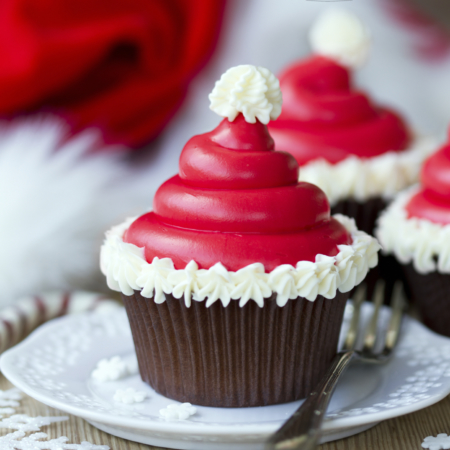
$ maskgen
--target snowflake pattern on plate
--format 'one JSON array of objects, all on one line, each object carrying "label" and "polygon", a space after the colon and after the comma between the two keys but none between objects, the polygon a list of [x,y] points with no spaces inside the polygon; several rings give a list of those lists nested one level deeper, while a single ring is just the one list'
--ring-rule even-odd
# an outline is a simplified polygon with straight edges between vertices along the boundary
[{"label": "snowflake pattern on plate", "polygon": [[[137,367],[128,321],[124,309],[108,314],[89,314],[64,318],[45,325],[22,344],[3,355],[1,368],[13,382],[30,394],[46,401],[53,406],[80,416],[99,425],[107,425],[113,434],[115,426],[141,433],[138,439],[147,439],[151,445],[150,437],[172,443],[174,428],[179,434],[179,440],[206,446],[211,442],[242,445],[259,443],[264,435],[275,430],[297,407],[299,402],[288,405],[279,405],[250,409],[242,416],[238,410],[230,412],[220,408],[197,407],[198,413],[188,420],[168,421],[159,414],[160,409],[165,409],[170,401],[143,384],[138,375],[106,383],[98,383],[90,376],[99,360],[119,355],[136,373]],[[332,401],[332,406],[324,424],[324,431],[330,436],[343,430],[355,429],[422,408],[439,400],[450,392],[450,340],[431,333],[413,319],[405,319],[406,330],[394,358],[388,365],[369,369],[373,377],[353,366],[347,371]],[[128,388],[144,391],[151,395],[149,401],[132,404],[114,402],[113,397],[117,390]],[[354,383],[359,383],[366,377],[374,380],[358,394]],[[347,377],[348,391],[341,391],[341,400],[334,401]],[[367,316],[370,316],[370,305],[365,305]],[[205,434],[206,427],[212,431]],[[226,429],[234,432],[221,432]]]},{"label": "snowflake pattern on plate", "polygon": [[439,372],[439,368],[435,366],[431,366],[423,370],[417,371],[411,376],[405,379],[406,383],[400,386],[393,392],[389,394],[389,398],[386,402],[375,403],[372,407],[356,408],[340,412],[327,415],[327,419],[332,418],[351,416],[358,416],[362,414],[366,414],[377,413],[384,409],[388,409],[395,408],[399,406],[410,405],[427,399],[431,396],[427,393],[433,388],[440,388],[443,384],[438,382],[444,374]]},{"label": "snowflake pattern on plate", "polygon": [[[387,409],[394,409],[398,407],[411,405],[429,399],[433,393],[443,387],[443,379],[447,378],[444,384],[449,385],[450,371],[450,340],[442,339],[447,341],[445,345],[433,345],[430,341],[430,332],[421,328],[403,338],[395,354],[396,358],[406,359],[406,366],[411,367],[411,371],[404,379],[404,383],[388,394],[385,401],[375,403],[369,407],[347,409],[342,411],[336,411],[331,414],[327,414],[326,420],[377,413]],[[413,370],[419,367],[424,367],[419,370]],[[346,320],[350,317],[346,313]]]},{"label": "snowflake pattern on plate", "polygon": [[[68,403],[82,406],[94,411],[105,412],[120,416],[145,417],[137,412],[133,412],[117,409],[113,406],[104,404],[93,397],[83,394],[75,394],[67,389],[67,384],[60,380],[62,374],[72,370],[78,362],[91,348],[93,342],[99,338],[110,338],[131,339],[131,331],[124,311],[120,310],[107,314],[82,314],[71,317],[74,319],[69,326],[59,327],[57,331],[53,333],[51,341],[47,344],[34,349],[30,354],[19,356],[15,363],[24,380],[29,385],[49,393],[53,396]],[[137,362],[135,358],[127,364],[128,374],[137,373]],[[0,397],[0,406],[3,406],[1,395]],[[40,331],[46,330],[46,324]]]}]

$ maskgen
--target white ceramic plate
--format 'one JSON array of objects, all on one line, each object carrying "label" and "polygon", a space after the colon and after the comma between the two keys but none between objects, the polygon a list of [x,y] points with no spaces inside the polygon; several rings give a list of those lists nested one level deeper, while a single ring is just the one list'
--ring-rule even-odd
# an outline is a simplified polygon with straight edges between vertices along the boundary
[{"label": "white ceramic plate", "polygon": [[[85,419],[95,426],[116,436],[146,444],[179,449],[232,449],[251,450],[262,449],[265,438],[274,431],[291,415],[301,402],[264,407],[239,409],[199,407],[197,413],[186,421],[167,421],[159,417],[159,410],[175,402],[156,393],[135,375],[118,381],[103,383],[96,382],[89,376],[99,360],[117,355],[129,360],[135,359],[135,355],[129,325],[123,309],[108,314],[91,313],[57,319],[42,326],[22,343],[2,355],[0,367],[5,376],[21,390],[45,404]],[[355,364],[346,372],[335,393],[324,424],[325,442],[358,433],[384,420],[419,410],[437,402],[450,393],[450,339],[434,334],[413,319],[406,319],[404,325],[404,333],[394,358],[387,365],[366,367]],[[112,401],[115,390],[130,387],[148,391],[148,399],[142,403],[125,405]],[[366,304],[362,312],[366,317],[370,312],[371,306]]]}]

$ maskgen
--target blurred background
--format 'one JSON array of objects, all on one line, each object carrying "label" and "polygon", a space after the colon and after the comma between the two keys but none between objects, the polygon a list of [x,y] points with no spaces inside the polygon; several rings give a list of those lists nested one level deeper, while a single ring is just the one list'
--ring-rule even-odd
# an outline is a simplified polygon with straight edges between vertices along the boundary
[{"label": "blurred background", "polygon": [[151,208],[153,195],[162,182],[177,172],[179,155],[186,141],[193,135],[208,131],[217,125],[219,118],[209,110],[208,94],[221,74],[230,67],[240,64],[252,64],[266,67],[276,74],[288,64],[309,54],[307,34],[312,21],[327,8],[345,8],[357,14],[372,32],[372,47],[368,62],[356,75],[356,83],[378,101],[396,107],[418,133],[443,136],[450,120],[450,2],[446,0],[377,0],[324,2],[308,0],[56,0],[1,0],[0,9],[0,306],[11,304],[22,296],[57,289],[93,289],[107,292],[106,284],[98,268],[99,249],[105,230],[129,216],[140,214]]}]

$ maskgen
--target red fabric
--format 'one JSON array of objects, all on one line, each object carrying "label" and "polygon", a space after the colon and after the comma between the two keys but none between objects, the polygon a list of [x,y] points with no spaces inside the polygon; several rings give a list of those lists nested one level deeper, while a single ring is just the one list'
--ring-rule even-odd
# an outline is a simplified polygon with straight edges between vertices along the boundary
[{"label": "red fabric", "polygon": [[0,115],[7,116],[41,109],[55,111],[67,117],[75,130],[91,125],[97,125],[103,130],[107,141],[137,146],[147,141],[158,133],[172,116],[182,100],[189,82],[209,56],[217,37],[224,0],[0,0]]},{"label": "red fabric", "polygon": [[394,18],[407,28],[415,33],[417,38],[413,44],[416,53],[424,59],[429,61],[440,60],[446,57],[450,51],[450,33],[441,25],[423,13],[418,7],[408,0],[382,0],[382,3]]}]

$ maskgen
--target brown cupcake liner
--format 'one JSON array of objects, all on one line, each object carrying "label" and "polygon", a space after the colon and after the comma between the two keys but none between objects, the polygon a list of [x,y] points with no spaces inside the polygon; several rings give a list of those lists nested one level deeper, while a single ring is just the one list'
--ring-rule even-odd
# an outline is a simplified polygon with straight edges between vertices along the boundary
[{"label": "brown cupcake liner", "polygon": [[[380,197],[375,197],[361,203],[353,199],[342,200],[331,208],[331,213],[335,214],[339,213],[354,218],[358,229],[363,231],[373,236],[377,220],[382,210],[386,208],[388,204],[386,200]],[[386,300],[388,303],[395,283],[398,279],[404,282],[404,276],[401,266],[393,256],[388,256],[380,253],[378,265],[369,271],[364,281],[367,287],[367,296],[369,300],[372,297],[376,283],[379,279],[383,279],[386,284],[385,292],[386,294]]]},{"label": "brown cupcake liner", "polygon": [[402,266],[410,291],[412,298],[420,313],[422,320],[426,326],[437,333],[450,337],[450,274],[442,274],[437,271],[426,274],[421,274],[414,268],[412,264]]},{"label": "brown cupcake liner", "polygon": [[232,407],[261,406],[289,402],[304,398],[309,393],[324,374],[337,351],[338,340],[345,306],[348,294],[338,292],[335,298],[330,300],[320,296],[313,302],[300,297],[290,301],[282,308],[275,303],[276,294],[266,300],[262,309],[252,300],[240,309],[238,301],[232,300],[226,308],[218,300],[207,309],[204,302],[193,301],[190,308],[185,307],[184,301],[167,294],[165,303],[156,304],[152,298],[148,299],[136,292],[131,296],[123,296],[131,327],[142,379],[160,394],[178,401],[207,406]]},{"label": "brown cupcake liner", "polygon": [[374,197],[361,203],[353,199],[349,199],[341,200],[331,208],[331,214],[342,214],[354,218],[358,229],[374,236],[374,231],[377,219],[381,211],[385,209],[388,203],[386,200],[380,197]]}]

